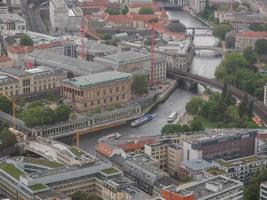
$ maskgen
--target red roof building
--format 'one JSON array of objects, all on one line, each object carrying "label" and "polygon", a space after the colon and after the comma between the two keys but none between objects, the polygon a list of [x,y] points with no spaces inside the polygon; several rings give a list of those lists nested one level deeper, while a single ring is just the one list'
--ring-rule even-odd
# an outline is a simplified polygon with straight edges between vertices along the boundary
[{"label": "red roof building", "polygon": [[267,39],[267,32],[261,32],[249,31],[246,31],[242,32],[238,32],[236,35],[235,48],[240,50],[242,51],[248,47],[250,47],[255,48],[255,44],[257,40],[262,39]]}]

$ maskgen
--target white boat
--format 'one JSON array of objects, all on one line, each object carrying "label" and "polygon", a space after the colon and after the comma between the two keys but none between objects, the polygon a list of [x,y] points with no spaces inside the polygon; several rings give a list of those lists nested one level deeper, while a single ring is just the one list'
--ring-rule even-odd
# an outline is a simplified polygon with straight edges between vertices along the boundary
[{"label": "white boat", "polygon": [[117,132],[110,134],[100,138],[98,141],[102,141],[115,140],[121,137],[121,136],[122,135]]},{"label": "white boat", "polygon": [[176,118],[178,115],[178,113],[176,112],[172,112],[168,117],[167,121],[170,122],[171,122],[176,119]]}]

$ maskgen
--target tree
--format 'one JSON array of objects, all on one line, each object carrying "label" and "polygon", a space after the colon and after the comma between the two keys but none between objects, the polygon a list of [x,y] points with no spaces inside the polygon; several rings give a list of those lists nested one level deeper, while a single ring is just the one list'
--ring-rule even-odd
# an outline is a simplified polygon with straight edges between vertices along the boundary
[{"label": "tree", "polygon": [[267,24],[265,24],[253,23],[249,25],[249,29],[253,31],[267,31]]},{"label": "tree", "polygon": [[121,14],[126,15],[129,11],[128,5],[127,7],[126,4],[122,10],[121,9]]},{"label": "tree", "polygon": [[142,74],[135,74],[133,78],[133,82],[131,86],[133,91],[138,94],[143,94],[148,92],[148,79],[146,75]]},{"label": "tree", "polygon": [[209,19],[212,14],[213,16],[213,11],[209,4],[209,0],[206,0],[205,2],[205,6],[203,10],[200,15],[204,18],[208,20]]},{"label": "tree", "polygon": [[215,36],[221,39],[221,40],[225,40],[225,38],[226,34],[232,30],[232,29],[231,25],[227,24],[218,24],[220,25],[216,25],[214,28],[213,32],[214,36]]},{"label": "tree", "polygon": [[56,109],[55,111],[56,113],[56,120],[60,122],[63,121],[67,121],[69,118],[69,116],[71,112],[71,108],[69,106],[62,104],[63,105],[59,105]]},{"label": "tree", "polygon": [[104,33],[100,35],[101,39],[104,40],[108,40],[112,39],[112,34],[110,33]]},{"label": "tree", "polygon": [[261,56],[267,55],[267,40],[265,39],[260,39],[256,41],[255,46],[255,51]]},{"label": "tree", "polygon": [[182,125],[174,124],[167,124],[161,129],[161,133],[164,134],[173,134],[181,132],[185,132],[190,131],[190,128],[186,125],[180,126]]},{"label": "tree", "polygon": [[0,110],[6,113],[7,113],[11,114],[12,112],[12,103],[8,98],[4,96],[0,96]]},{"label": "tree", "polygon": [[139,9],[139,14],[142,15],[150,15],[154,14],[154,10],[152,8],[144,7]]},{"label": "tree", "polygon": [[32,39],[32,37],[31,39],[28,35],[24,34],[20,37],[20,45],[27,46],[33,46],[34,42]]},{"label": "tree", "polygon": [[111,8],[109,7],[104,11],[110,15],[119,15],[120,13],[120,9],[118,8]]},{"label": "tree", "polygon": [[14,145],[17,141],[16,136],[10,131],[9,131],[8,127],[8,123],[4,121],[0,121],[0,151],[5,149],[9,147]]},{"label": "tree", "polygon": [[194,118],[192,122],[191,123],[191,130],[194,131],[199,131],[204,130],[204,128],[201,122],[198,118]]},{"label": "tree", "polygon": [[257,53],[251,48],[253,47],[250,47],[246,48],[243,52],[243,56],[247,61],[250,65],[252,65],[256,64],[257,60]]},{"label": "tree", "polygon": [[194,115],[198,114],[200,111],[202,107],[204,102],[201,98],[197,97],[193,97],[190,102],[189,101],[186,105],[186,111],[191,114]]},{"label": "tree", "polygon": [[244,117],[243,116],[248,114],[248,96],[247,95],[243,95],[245,96],[243,97],[241,102],[239,106],[239,113],[240,117]]}]

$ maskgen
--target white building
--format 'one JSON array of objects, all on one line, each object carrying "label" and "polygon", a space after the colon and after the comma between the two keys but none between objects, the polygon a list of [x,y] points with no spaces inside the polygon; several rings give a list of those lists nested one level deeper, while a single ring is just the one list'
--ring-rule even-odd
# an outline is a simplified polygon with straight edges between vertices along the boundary
[{"label": "white building", "polygon": [[24,19],[16,13],[12,13],[8,12],[8,10],[7,6],[2,6],[0,12],[0,33],[3,33],[17,31],[26,31],[26,23]]},{"label": "white building", "polygon": [[267,105],[267,82],[264,87],[264,104]]},{"label": "white building", "polygon": [[74,5],[74,3],[70,0],[52,0],[50,1],[49,2],[49,10],[50,22],[54,31],[56,32],[77,31],[79,30],[82,22],[83,17],[83,13],[80,7]]}]

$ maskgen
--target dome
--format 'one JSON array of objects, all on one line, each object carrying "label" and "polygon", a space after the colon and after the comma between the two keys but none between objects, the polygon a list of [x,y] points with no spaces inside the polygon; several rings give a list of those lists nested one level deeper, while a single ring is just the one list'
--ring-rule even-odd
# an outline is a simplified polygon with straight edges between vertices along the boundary
[{"label": "dome", "polygon": [[186,30],[185,25],[179,22],[179,20],[171,20],[165,27],[168,31],[173,32],[179,33],[187,31]]}]

